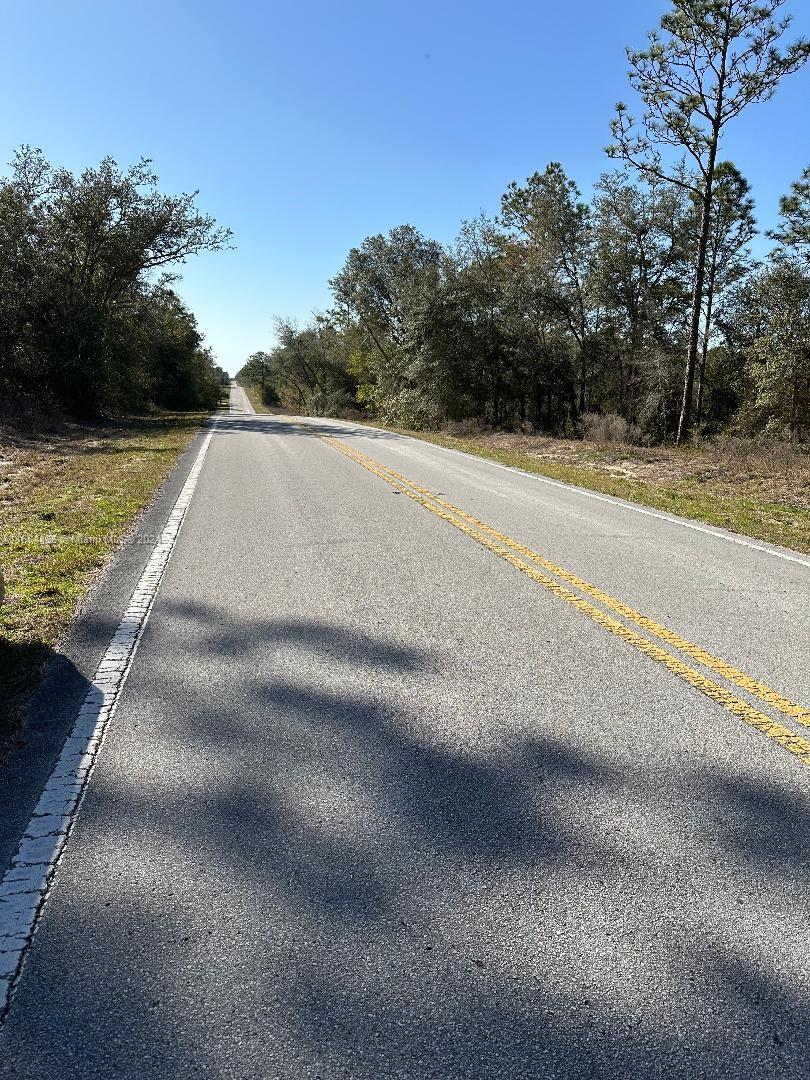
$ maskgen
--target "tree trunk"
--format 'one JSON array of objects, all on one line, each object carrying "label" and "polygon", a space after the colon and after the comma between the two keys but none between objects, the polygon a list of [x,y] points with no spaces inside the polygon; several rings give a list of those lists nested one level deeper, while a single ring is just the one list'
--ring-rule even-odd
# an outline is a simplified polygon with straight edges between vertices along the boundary
[{"label": "tree trunk", "polygon": [[532,404],[532,421],[536,429],[539,429],[541,425],[542,400],[544,389],[537,381],[535,376],[533,382],[533,386],[531,398]]},{"label": "tree trunk", "polygon": [[492,382],[493,388],[493,425],[496,429],[500,426],[501,418],[501,390],[500,367],[500,357],[496,349],[493,356],[494,361]]},{"label": "tree trunk", "polygon": [[676,441],[681,444],[688,433],[691,421],[695,373],[700,345],[700,327],[702,315],[703,297],[709,237],[711,225],[711,211],[713,192],[713,184],[719,135],[719,126],[714,131],[706,173],[706,182],[702,202],[700,239],[693,291],[689,344],[684,383],[684,391]]},{"label": "tree trunk", "polygon": [[687,435],[691,421],[694,382],[700,338],[700,328],[709,226],[710,198],[708,188],[703,200],[701,235],[693,289],[691,322],[682,403],[677,432],[676,443],[681,444]]},{"label": "tree trunk", "polygon": [[702,345],[700,367],[698,377],[698,389],[695,419],[696,426],[700,424],[702,416],[705,382],[705,375],[709,340],[711,331],[711,325],[714,291],[714,283],[710,280],[707,292],[707,310]]},{"label": "tree trunk", "polygon": [[583,414],[587,408],[586,368],[587,362],[585,354],[584,347],[580,345],[580,369],[579,382],[578,411],[579,415]]}]

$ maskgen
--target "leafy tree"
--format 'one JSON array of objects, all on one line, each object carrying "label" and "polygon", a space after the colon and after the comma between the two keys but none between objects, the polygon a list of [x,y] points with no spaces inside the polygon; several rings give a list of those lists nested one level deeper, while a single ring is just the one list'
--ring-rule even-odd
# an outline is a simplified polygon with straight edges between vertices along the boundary
[{"label": "leafy tree", "polygon": [[425,348],[426,329],[430,327],[442,291],[446,266],[445,254],[439,244],[425,238],[413,226],[405,225],[391,230],[387,236],[378,235],[366,239],[361,246],[350,251],[343,269],[330,282],[336,304],[334,316],[345,327],[354,324],[359,332],[361,348],[357,351],[355,369],[363,384],[368,401],[387,421],[420,425],[431,421],[436,416],[436,395],[438,383],[431,350]]},{"label": "leafy tree", "polygon": [[293,320],[278,319],[276,323],[277,345],[269,353],[261,351],[251,355],[237,376],[240,381],[258,386],[262,386],[265,404],[277,404],[313,415],[336,414],[354,405],[355,385],[348,371],[347,340],[327,317],[316,316],[305,327],[299,328]]},{"label": "leafy tree", "polygon": [[0,392],[19,396],[42,386],[45,362],[38,347],[36,328],[43,274],[39,246],[39,235],[42,228],[44,215],[39,196],[46,181],[44,161],[38,155],[21,153],[16,156],[14,172],[11,178],[0,182]]},{"label": "leafy tree", "polygon": [[[782,77],[798,69],[810,56],[810,42],[800,39],[781,51],[777,45],[791,22],[789,17],[776,17],[786,0],[672,0],[672,8],[661,20],[661,33],[652,32],[647,50],[628,50],[630,84],[642,99],[645,111],[638,125],[621,102],[611,128],[615,141],[607,150],[611,156],[625,160],[641,172],[692,191],[701,208],[683,396],[677,436],[682,441],[691,424],[694,382],[700,344],[707,260],[719,149],[725,127],[751,104],[771,98]],[[673,164],[665,158],[662,148],[684,155]]]},{"label": "leafy tree", "polygon": [[575,410],[572,405],[575,397],[574,346],[562,313],[560,297],[555,284],[541,258],[527,245],[508,237],[505,241],[501,270],[506,338],[512,361],[512,372],[519,422],[557,434],[564,430],[566,422]]},{"label": "leafy tree", "polygon": [[261,400],[266,404],[275,404],[278,399],[275,387],[268,379],[272,364],[270,355],[262,350],[253,353],[238,374],[238,378],[251,385],[255,385],[260,388]]},{"label": "leafy tree", "polygon": [[755,427],[779,435],[786,433],[791,440],[807,437],[810,432],[810,273],[797,262],[782,258],[775,260],[742,288],[738,295],[737,308],[731,323],[731,340],[742,356],[754,395],[744,406],[743,413]]},{"label": "leafy tree", "polygon": [[220,250],[229,243],[230,234],[196,209],[194,193],[168,197],[158,190],[158,181],[146,160],[123,172],[110,157],[78,176],[50,165],[40,152],[24,146],[15,156],[10,177],[0,185],[0,272],[7,288],[2,289],[6,331],[0,338],[2,367],[6,392],[43,393],[75,415],[93,416],[126,400],[131,390],[137,399],[149,386],[149,359],[136,351],[135,342],[148,340],[143,325],[151,298],[160,306],[171,279],[155,280],[165,269],[202,250]]},{"label": "leafy tree", "polygon": [[279,346],[270,354],[275,383],[282,399],[289,399],[290,391],[294,391],[300,406],[305,406],[316,415],[343,409],[352,403],[354,387],[348,371],[348,358],[340,334],[330,319],[323,316],[315,316],[311,322],[300,331],[293,322],[278,319],[276,327]]},{"label": "leafy tree", "polygon": [[[477,416],[482,420],[487,419],[496,427],[503,422],[505,401],[510,396],[506,382],[508,361],[504,288],[504,264],[501,238],[496,222],[482,215],[477,218],[463,223],[452,252],[456,273],[455,283],[458,312],[462,320],[458,337]],[[492,408],[486,416],[487,403]]]},{"label": "leafy tree", "polygon": [[529,249],[535,272],[543,279],[546,296],[554,298],[559,316],[573,339],[578,359],[578,384],[576,400],[572,403],[574,415],[583,413],[588,405],[588,383],[592,336],[600,316],[588,294],[589,269],[592,255],[592,221],[589,207],[583,202],[575,182],[567,177],[561,165],[553,161],[543,173],[534,173],[522,187],[513,182],[502,197],[502,219],[514,241]]},{"label": "leafy tree", "polygon": [[[674,349],[681,338],[687,296],[689,200],[683,190],[653,178],[635,185],[626,170],[603,175],[598,183],[594,203],[594,233],[593,286],[607,312],[617,362],[615,403],[618,412],[635,424],[644,395],[654,394],[661,399],[663,369],[658,353]],[[654,376],[649,385],[645,378],[653,354],[652,369]],[[669,398],[670,386],[664,395]]]},{"label": "leafy tree", "polygon": [[790,251],[810,262],[810,165],[804,171],[800,179],[792,184],[790,193],[781,198],[780,203],[781,224],[776,230],[769,232],[769,236],[777,241]]},{"label": "leafy tree", "polygon": [[[142,355],[146,358],[146,391],[140,404],[146,406],[155,400],[166,408],[175,410],[212,409],[218,404],[222,374],[215,364],[209,350],[203,346],[203,339],[194,317],[174,292],[165,288],[159,288],[146,295],[140,317],[141,324],[146,330],[146,340]],[[127,406],[127,401],[123,400],[119,403],[123,411]]]}]

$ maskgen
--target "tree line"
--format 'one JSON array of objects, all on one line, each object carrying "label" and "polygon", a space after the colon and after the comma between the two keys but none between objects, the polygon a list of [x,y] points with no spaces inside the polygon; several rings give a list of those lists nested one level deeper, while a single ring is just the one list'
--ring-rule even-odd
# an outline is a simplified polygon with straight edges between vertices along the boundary
[{"label": "tree line", "polygon": [[644,108],[637,120],[622,103],[617,107],[608,154],[618,165],[601,176],[589,201],[557,162],[503,192],[499,213],[464,222],[454,243],[443,246],[406,224],[362,241],[330,283],[334,306],[304,327],[279,319],[275,349],[252,355],[239,377],[263,385],[265,401],[320,415],[359,407],[396,426],[429,427],[466,420],[562,435],[578,434],[595,414],[612,417],[621,436],[656,442],[733,429],[749,435],[763,432],[795,440],[810,436],[810,167],[781,200],[779,226],[769,234],[774,248],[766,260],[754,260],[750,244],[758,233],[749,183],[734,163],[721,157],[724,133],[750,105],[771,98],[782,78],[794,72],[810,57],[810,42],[780,43],[791,21],[779,13],[786,0],[674,0],[643,51],[628,51],[630,82]]},{"label": "tree line", "polygon": [[50,164],[38,150],[23,146],[14,156],[9,176],[0,179],[0,397],[35,401],[81,419],[135,412],[157,407],[179,410],[215,408],[227,374],[215,364],[192,315],[173,289],[171,267],[196,252],[220,250],[228,245],[231,234],[197,209],[194,195],[166,196],[158,190],[158,180],[146,159],[124,171],[109,157],[78,175]]}]

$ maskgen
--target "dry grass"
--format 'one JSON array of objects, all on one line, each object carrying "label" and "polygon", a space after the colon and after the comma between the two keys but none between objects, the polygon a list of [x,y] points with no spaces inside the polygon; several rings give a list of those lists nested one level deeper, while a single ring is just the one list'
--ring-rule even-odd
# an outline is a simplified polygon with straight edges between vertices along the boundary
[{"label": "dry grass", "polygon": [[165,414],[99,426],[70,425],[51,420],[0,424],[0,560],[6,584],[6,599],[0,610],[0,751],[12,741],[24,700],[34,685],[39,670],[68,627],[94,577],[120,543],[137,514],[145,507],[205,418],[202,414]]},{"label": "dry grass", "polygon": [[407,432],[417,438],[470,453],[539,474],[717,526],[801,552],[810,553],[810,450],[783,443],[746,440],[730,440],[681,448],[607,445],[516,434],[453,429],[439,433]]}]

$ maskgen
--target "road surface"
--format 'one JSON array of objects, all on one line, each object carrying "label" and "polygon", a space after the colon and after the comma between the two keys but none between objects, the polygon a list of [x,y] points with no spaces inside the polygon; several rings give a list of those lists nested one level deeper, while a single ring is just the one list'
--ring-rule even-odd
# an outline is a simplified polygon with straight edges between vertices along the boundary
[{"label": "road surface", "polygon": [[809,1077],[807,956],[809,719],[808,561],[384,432],[335,421],[256,416],[237,387],[230,412],[221,415],[13,992],[0,1037],[0,1077],[427,1079],[583,1080]]}]

